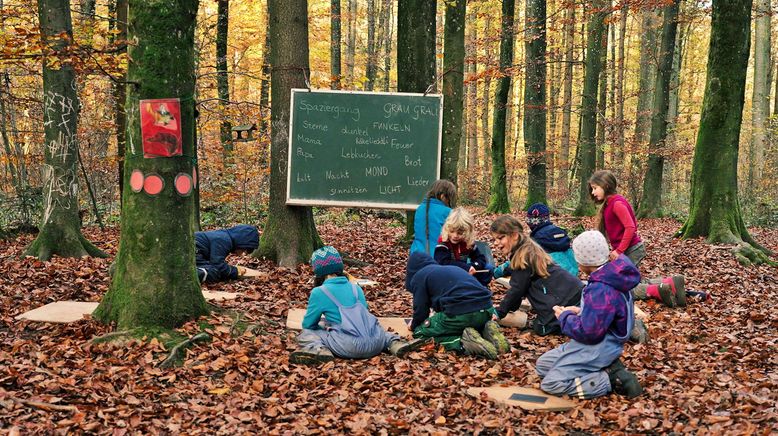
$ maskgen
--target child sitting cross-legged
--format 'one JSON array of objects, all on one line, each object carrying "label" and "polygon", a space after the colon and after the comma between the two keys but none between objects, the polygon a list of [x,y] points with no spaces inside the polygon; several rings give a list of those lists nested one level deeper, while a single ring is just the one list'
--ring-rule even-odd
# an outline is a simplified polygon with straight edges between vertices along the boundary
[{"label": "child sitting cross-legged", "polygon": [[[415,338],[434,338],[435,342],[447,350],[483,356],[489,359],[496,359],[498,355],[509,351],[510,347],[499,326],[492,318],[496,312],[492,305],[492,292],[462,268],[451,265],[440,265],[424,252],[413,252],[408,259],[405,287],[413,296],[413,316],[410,326]],[[436,312],[430,316],[430,310]]]},{"label": "child sitting cross-legged", "polygon": [[636,376],[625,368],[620,359],[624,344],[628,339],[634,323],[633,299],[630,290],[640,281],[640,273],[631,261],[623,254],[609,262],[609,248],[605,237],[598,231],[586,231],[573,240],[573,251],[581,271],[589,275],[588,285],[583,289],[580,306],[554,307],[563,334],[570,337],[570,341],[544,354],[537,360],[536,371],[542,377],[541,390],[556,395],[565,394],[587,400],[613,392],[632,398],[642,394],[642,388]]},{"label": "child sitting cross-legged", "polygon": [[[424,344],[425,340],[404,341],[397,335],[385,331],[375,316],[369,312],[363,291],[358,285],[351,283],[343,272],[342,258],[334,247],[326,246],[315,251],[312,256],[311,263],[315,276],[316,287],[312,290],[305,315],[302,322],[303,331],[297,337],[299,348],[290,355],[289,361],[293,363],[314,364],[330,361],[336,357],[357,359],[370,358],[385,351],[400,357]],[[326,320],[324,329],[319,325],[322,314]]]},{"label": "child sitting cross-legged", "polygon": [[434,254],[435,261],[442,265],[452,265],[460,267],[472,275],[482,284],[488,285],[492,277],[492,265],[489,265],[485,254],[481,252],[475,244],[474,218],[466,209],[459,207],[451,212],[444,223]]}]

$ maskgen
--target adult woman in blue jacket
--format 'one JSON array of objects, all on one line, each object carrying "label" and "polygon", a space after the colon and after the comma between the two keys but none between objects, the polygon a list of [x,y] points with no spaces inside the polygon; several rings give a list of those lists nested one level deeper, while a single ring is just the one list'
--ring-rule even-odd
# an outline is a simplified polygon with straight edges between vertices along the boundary
[{"label": "adult woman in blue jacket", "polygon": [[424,252],[431,256],[433,255],[439,237],[444,223],[452,209],[456,204],[456,186],[450,181],[445,179],[441,179],[434,182],[427,194],[425,199],[416,209],[414,220],[414,239],[410,248],[410,253],[419,252]]}]

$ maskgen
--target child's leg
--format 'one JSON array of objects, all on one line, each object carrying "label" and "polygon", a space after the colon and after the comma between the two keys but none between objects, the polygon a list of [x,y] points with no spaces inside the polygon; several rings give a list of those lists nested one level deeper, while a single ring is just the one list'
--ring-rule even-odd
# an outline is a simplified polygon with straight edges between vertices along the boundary
[{"label": "child's leg", "polygon": [[539,362],[540,366],[539,374],[555,356],[556,360],[546,374],[541,383],[541,389],[546,392],[555,395],[565,394],[583,399],[587,399],[605,395],[611,391],[611,387],[608,374],[602,369],[609,365],[620,356],[624,346],[607,334],[605,339],[600,344],[592,345],[585,345],[575,341],[571,341],[557,348],[558,352]]},{"label": "child's leg", "polygon": [[542,378],[544,378],[555,364],[559,358],[564,352],[564,348],[567,344],[567,342],[547,352],[540,356],[536,362],[536,371],[538,375]]},{"label": "child's leg", "polygon": [[637,267],[646,255],[645,245],[641,242],[627,249],[624,253],[632,262]]},{"label": "child's leg", "polygon": [[420,326],[414,330],[413,335],[416,338],[434,338],[436,344],[443,345],[447,351],[462,351],[461,338],[462,331],[468,327],[473,327],[480,331],[491,317],[491,313],[485,310],[453,316],[449,316],[443,313],[437,313],[430,317]]},{"label": "child's leg", "polygon": [[317,364],[333,360],[335,358],[333,354],[323,342],[323,338],[328,332],[321,330],[315,330],[303,329],[296,339],[299,345],[298,349],[291,353],[289,359],[290,363],[309,364]]}]

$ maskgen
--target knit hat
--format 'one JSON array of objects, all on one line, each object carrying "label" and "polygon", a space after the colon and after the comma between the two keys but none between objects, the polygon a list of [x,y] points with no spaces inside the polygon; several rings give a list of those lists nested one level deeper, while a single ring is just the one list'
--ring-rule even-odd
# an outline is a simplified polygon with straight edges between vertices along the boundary
[{"label": "knit hat", "polygon": [[536,203],[527,208],[527,223],[530,229],[534,229],[542,224],[550,221],[550,213],[549,209],[545,204],[541,203]]},{"label": "knit hat", "polygon": [[574,256],[578,264],[584,266],[600,266],[606,263],[609,259],[609,250],[607,241],[602,233],[594,230],[590,230],[582,233],[573,240],[572,245]]},{"label": "knit hat", "polygon": [[316,276],[323,276],[340,273],[343,271],[343,261],[338,251],[333,246],[325,246],[313,252],[310,263]]}]

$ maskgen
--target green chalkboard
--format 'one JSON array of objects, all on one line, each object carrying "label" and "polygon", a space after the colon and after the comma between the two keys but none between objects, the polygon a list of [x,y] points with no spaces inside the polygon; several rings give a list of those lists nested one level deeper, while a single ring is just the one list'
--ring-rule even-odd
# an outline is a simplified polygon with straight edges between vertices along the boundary
[{"label": "green chalkboard", "polygon": [[442,121],[442,96],[415,94],[292,89],[291,108],[287,189],[287,204],[296,205],[340,206],[409,209],[415,209],[423,198],[429,187],[439,177]]}]

